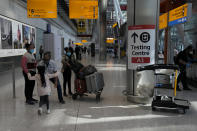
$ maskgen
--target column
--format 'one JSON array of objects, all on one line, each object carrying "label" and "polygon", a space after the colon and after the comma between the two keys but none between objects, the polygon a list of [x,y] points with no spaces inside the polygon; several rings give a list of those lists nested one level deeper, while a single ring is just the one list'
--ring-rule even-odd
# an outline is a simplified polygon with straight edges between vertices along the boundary
[{"label": "column", "polygon": [[[128,15],[127,28],[128,26],[143,25],[156,25],[157,30],[158,28],[158,24],[160,11],[159,7],[160,5],[160,0],[128,0],[127,8],[128,10]],[[127,60],[127,88],[126,90],[128,95],[127,96],[127,100],[133,102],[139,103],[143,103],[147,100],[144,99],[139,98],[141,97],[136,96],[136,92],[137,82],[136,75],[136,71],[128,69],[128,58]],[[156,64],[157,62],[157,44],[155,44],[156,54],[155,59],[156,57]],[[158,30],[156,32],[156,43],[158,43]],[[128,33],[128,27],[127,29],[127,35]],[[128,43],[127,45],[127,50],[128,48]]]},{"label": "column", "polygon": [[106,17],[107,1],[109,0],[99,0],[99,27],[100,25],[99,30],[99,36],[100,50],[99,54],[100,56],[100,60],[105,60],[106,58],[107,53],[106,52],[106,47],[105,43],[106,39]]}]

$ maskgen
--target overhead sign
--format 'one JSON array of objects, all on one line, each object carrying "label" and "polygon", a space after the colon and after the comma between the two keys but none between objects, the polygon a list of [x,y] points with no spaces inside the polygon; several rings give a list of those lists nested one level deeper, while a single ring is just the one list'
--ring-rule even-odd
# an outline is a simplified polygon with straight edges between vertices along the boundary
[{"label": "overhead sign", "polygon": [[143,66],[153,64],[155,63],[155,29],[155,25],[140,25],[136,26],[129,26],[128,29],[128,68],[134,70],[138,67],[136,66]]},{"label": "overhead sign", "polygon": [[57,18],[57,0],[50,0],[50,3],[49,0],[27,0],[27,17],[30,18]]},{"label": "overhead sign", "polygon": [[183,23],[187,21],[188,6],[188,4],[184,4],[184,5],[170,11],[169,14],[169,26],[171,26],[177,24]]},{"label": "overhead sign", "polygon": [[69,18],[72,19],[97,19],[98,17],[98,0],[69,0]]},{"label": "overhead sign", "polygon": [[82,40],[82,43],[87,43],[89,41],[85,40]]},{"label": "overhead sign", "polygon": [[166,28],[168,25],[168,13],[165,13],[159,17],[159,28],[160,30]]},{"label": "overhead sign", "polygon": [[77,20],[77,26],[78,32],[86,32],[86,20],[80,19],[81,20]]}]

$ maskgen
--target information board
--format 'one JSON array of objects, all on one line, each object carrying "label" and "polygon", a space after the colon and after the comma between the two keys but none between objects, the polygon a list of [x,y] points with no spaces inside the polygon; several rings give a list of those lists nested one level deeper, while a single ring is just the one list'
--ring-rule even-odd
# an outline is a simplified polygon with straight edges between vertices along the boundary
[{"label": "information board", "polygon": [[183,23],[187,21],[188,8],[188,4],[184,4],[184,5],[170,11],[169,14],[169,26],[171,26],[177,24]]},{"label": "information board", "polygon": [[155,29],[155,25],[138,25],[136,26],[129,26],[128,29],[128,69],[136,70],[137,66],[143,66],[153,64],[155,63]]},{"label": "information board", "polygon": [[72,19],[97,19],[98,17],[98,0],[69,0],[69,18]]},{"label": "information board", "polygon": [[166,28],[168,24],[168,13],[165,13],[159,17],[159,28],[160,30]]},{"label": "information board", "polygon": [[27,14],[28,18],[57,18],[57,0],[27,0]]}]

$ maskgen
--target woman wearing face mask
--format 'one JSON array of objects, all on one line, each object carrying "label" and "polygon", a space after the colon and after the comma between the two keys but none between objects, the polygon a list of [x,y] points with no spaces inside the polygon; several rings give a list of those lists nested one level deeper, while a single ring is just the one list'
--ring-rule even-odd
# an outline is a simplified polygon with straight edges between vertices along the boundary
[{"label": "woman wearing face mask", "polygon": [[63,56],[62,61],[63,66],[62,67],[62,71],[64,79],[63,86],[64,92],[64,96],[67,96],[66,89],[66,85],[68,82],[68,92],[70,96],[72,96],[71,85],[71,76],[72,74],[70,66],[69,61],[75,59],[71,49],[65,48],[65,50],[66,54]]},{"label": "woman wearing face mask", "polygon": [[34,99],[32,96],[33,96],[33,92],[35,84],[35,81],[29,80],[27,74],[30,73],[33,77],[36,73],[36,61],[34,55],[33,56],[35,46],[33,45],[35,44],[28,44],[28,42],[25,46],[27,51],[23,56],[21,62],[21,66],[23,71],[23,75],[25,80],[25,91],[26,103],[32,105],[39,100]]}]

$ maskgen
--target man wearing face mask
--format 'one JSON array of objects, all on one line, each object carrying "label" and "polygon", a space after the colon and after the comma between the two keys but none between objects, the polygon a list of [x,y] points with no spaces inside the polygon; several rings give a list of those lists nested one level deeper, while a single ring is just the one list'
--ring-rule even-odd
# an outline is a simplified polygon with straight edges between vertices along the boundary
[{"label": "man wearing face mask", "polygon": [[31,44],[26,43],[25,47],[27,51],[23,56],[21,62],[21,66],[23,71],[23,75],[25,80],[25,91],[26,103],[31,105],[35,104],[38,100],[35,99],[31,96],[33,96],[33,92],[35,84],[35,81],[29,80],[27,74],[28,73],[29,73],[33,76],[35,75],[36,71],[36,61],[34,55],[33,56],[35,46],[31,42]]},{"label": "man wearing face mask", "polygon": [[[191,64],[192,59],[193,61],[193,48],[191,45],[187,47],[187,48],[180,52],[179,53],[177,56],[176,61],[175,63],[179,65],[180,71],[180,73],[177,79],[177,83],[179,84],[179,82],[181,82],[183,86],[183,89],[186,90],[192,90],[188,87],[188,83],[186,75],[187,74],[186,72],[186,68],[190,66]],[[181,90],[180,89],[178,85],[177,89],[177,90]]]},{"label": "man wearing face mask", "polygon": [[[38,64],[38,66],[45,66],[46,72],[46,73],[51,74],[56,73],[57,71],[57,66],[55,62],[56,61],[51,60],[51,53],[49,52],[45,52],[43,57],[43,61],[42,59]],[[50,81],[54,84],[57,89],[58,97],[59,101],[61,104],[65,104],[65,100],[64,102],[62,95],[62,91],[60,83],[58,77],[55,78],[50,79]]]},{"label": "man wearing face mask", "polygon": [[64,91],[64,96],[67,96],[66,89],[66,85],[68,82],[68,92],[70,96],[72,96],[71,85],[71,80],[72,72],[70,66],[69,61],[71,61],[75,59],[73,53],[72,48],[65,48],[66,55],[65,53],[64,57],[63,55],[62,62],[63,67],[62,65],[62,71],[64,79],[63,85]]}]

